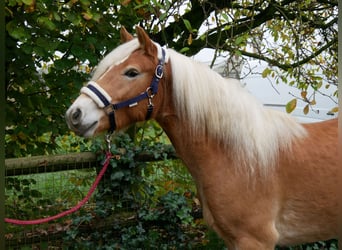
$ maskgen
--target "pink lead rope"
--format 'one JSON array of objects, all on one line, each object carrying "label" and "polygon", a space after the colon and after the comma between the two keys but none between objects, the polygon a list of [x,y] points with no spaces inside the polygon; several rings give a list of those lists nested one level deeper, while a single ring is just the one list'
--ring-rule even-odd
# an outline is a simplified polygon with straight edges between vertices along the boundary
[{"label": "pink lead rope", "polygon": [[96,178],[90,189],[84,199],[80,201],[77,205],[70,209],[66,211],[60,213],[56,215],[45,218],[33,220],[19,220],[15,219],[5,218],[5,222],[8,223],[19,225],[32,225],[45,223],[50,221],[55,220],[75,212],[81,208],[89,199],[93,193],[96,189],[98,184],[106,171],[112,157],[112,155],[110,149],[110,140],[108,143],[108,139],[107,137],[108,146],[108,150],[106,153],[106,157],[104,163],[103,161],[103,166],[100,172]]}]

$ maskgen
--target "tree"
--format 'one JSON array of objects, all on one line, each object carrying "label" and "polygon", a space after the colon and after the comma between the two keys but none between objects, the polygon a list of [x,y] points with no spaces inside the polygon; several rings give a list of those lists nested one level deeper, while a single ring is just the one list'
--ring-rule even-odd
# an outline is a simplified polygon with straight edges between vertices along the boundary
[{"label": "tree", "polygon": [[[30,0],[5,0],[6,32],[6,157],[51,152],[54,146],[54,137],[68,132],[64,119],[64,112],[78,93],[81,86],[89,78],[89,74],[103,56],[119,44],[119,29],[122,25],[132,32],[134,25],[143,26],[151,35],[153,39],[190,56],[205,48],[214,48],[218,54],[223,51],[229,51],[231,55],[250,57],[266,61],[274,68],[265,69],[263,76],[271,75],[303,90],[301,98],[311,105],[315,104],[314,95],[308,96],[305,90],[311,85],[318,94],[321,88],[337,85],[337,0],[305,0],[301,1],[289,0],[217,0],[213,1],[201,0],[100,0],[96,1],[84,0],[56,1]],[[319,70],[325,77],[316,74]],[[336,90],[332,95],[338,95]]]},{"label": "tree", "polygon": [[[122,16],[113,14],[119,12],[115,9],[119,2],[101,1],[97,2],[87,1],[67,1],[17,0],[6,2],[5,12],[6,16],[6,78],[6,95],[7,99],[6,112],[6,156],[9,157],[50,152],[53,148],[55,136],[66,133],[67,129],[64,119],[64,113],[70,104],[77,96],[80,88],[87,79],[92,68],[96,65],[103,54],[117,46],[119,41],[116,24]],[[131,21],[136,24],[137,19],[132,16]]]}]

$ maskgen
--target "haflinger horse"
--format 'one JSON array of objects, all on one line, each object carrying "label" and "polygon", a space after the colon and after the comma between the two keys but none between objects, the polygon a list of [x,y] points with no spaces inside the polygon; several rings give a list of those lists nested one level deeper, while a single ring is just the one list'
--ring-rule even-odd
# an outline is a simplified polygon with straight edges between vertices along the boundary
[{"label": "haflinger horse", "polygon": [[208,67],[178,53],[171,49],[167,49],[152,41],[142,28],[136,27],[137,39],[122,28],[121,39],[123,43],[107,55],[99,64],[88,84],[81,89],[81,94],[66,112],[67,125],[77,134],[88,138],[106,131],[120,130],[136,122],[154,118],[168,135],[178,155],[185,163],[195,182],[202,206],[204,219],[218,234],[230,249],[273,249],[277,245],[291,245],[337,238],[338,228],[338,201],[337,192],[338,174],[340,165],[337,159],[337,119],[311,124],[299,124],[288,114],[266,108],[241,86],[237,80],[223,78]]}]

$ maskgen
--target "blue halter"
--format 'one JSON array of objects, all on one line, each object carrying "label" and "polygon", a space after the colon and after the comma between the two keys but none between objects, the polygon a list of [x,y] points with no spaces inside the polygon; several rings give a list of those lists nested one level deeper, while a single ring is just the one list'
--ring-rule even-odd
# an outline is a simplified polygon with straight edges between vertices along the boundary
[{"label": "blue halter", "polygon": [[110,124],[109,133],[113,133],[116,129],[115,114],[115,110],[117,110],[126,107],[133,107],[137,105],[141,100],[148,99],[148,104],[146,116],[146,120],[150,119],[154,106],[152,102],[153,97],[157,94],[158,90],[159,81],[163,76],[163,69],[165,62],[165,53],[166,55],[165,49],[161,48],[162,50],[162,57],[159,61],[156,67],[154,76],[150,85],[146,90],[146,91],[137,96],[127,100],[114,104],[112,104],[110,100],[105,96],[109,96],[103,89],[99,90],[99,86],[94,82],[90,81],[86,87],[98,97],[101,101],[103,105],[101,105],[109,118]]}]

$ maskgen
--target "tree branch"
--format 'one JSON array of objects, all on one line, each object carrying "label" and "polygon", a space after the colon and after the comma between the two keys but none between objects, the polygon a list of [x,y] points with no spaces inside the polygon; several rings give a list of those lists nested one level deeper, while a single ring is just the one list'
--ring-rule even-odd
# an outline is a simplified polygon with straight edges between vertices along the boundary
[{"label": "tree branch", "polygon": [[[275,1],[270,1],[268,5],[262,11],[258,5],[257,8],[248,8],[251,10],[258,10],[259,13],[249,18],[244,17],[234,22],[234,24],[230,23],[221,24],[222,29],[230,25],[232,26],[229,32],[223,32],[218,34],[217,29],[221,27],[216,27],[207,31],[207,36],[205,40],[198,37],[194,39],[186,54],[189,56],[196,54],[202,49],[206,47],[211,48],[223,48],[227,40],[228,40],[250,31],[260,26],[266,22],[273,19],[278,16],[283,16],[279,11],[279,7],[283,10],[289,20],[293,20],[299,16],[293,12],[297,11],[288,7],[293,3],[298,2],[294,0],[284,0],[279,3]],[[189,21],[194,29],[199,29],[203,22],[209,15],[212,11],[216,11],[228,8],[242,9],[242,6],[236,4],[235,1],[222,1],[218,0],[209,2],[205,1],[191,0],[192,7],[190,11],[184,14],[181,19],[172,23],[162,31],[152,36],[158,41],[167,40],[168,45],[176,50],[181,50],[187,40],[189,34],[186,32],[186,28],[182,20],[185,19]],[[315,28],[326,29],[337,23],[337,17],[327,23],[321,22],[317,20],[311,20],[305,17],[302,17],[304,22]],[[325,4],[329,4],[329,6],[335,6],[337,1],[327,1],[321,0],[320,3]],[[174,39],[173,34],[178,34],[179,38],[176,42]],[[271,63],[275,65],[277,62]]]},{"label": "tree branch", "polygon": [[[268,57],[264,56],[260,54],[253,53],[246,51],[242,50],[238,50],[242,55],[257,59],[264,61],[268,63],[272,66],[275,66],[286,71],[287,70],[293,68],[295,68],[308,62],[317,56],[336,43],[337,43],[337,37],[335,37],[335,38],[327,43],[315,52],[313,53],[309,56],[297,62],[290,64],[283,64],[279,62],[279,60],[272,59]],[[230,52],[235,52],[235,49],[230,48],[228,47],[223,48]]]}]

